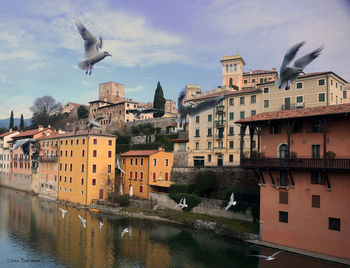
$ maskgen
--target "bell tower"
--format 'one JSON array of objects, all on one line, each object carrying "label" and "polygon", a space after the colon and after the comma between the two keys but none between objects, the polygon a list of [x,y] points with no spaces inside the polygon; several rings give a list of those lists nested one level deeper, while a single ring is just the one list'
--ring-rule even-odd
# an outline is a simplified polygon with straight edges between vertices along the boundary
[{"label": "bell tower", "polygon": [[222,86],[225,87],[225,86],[230,87],[237,86],[240,90],[243,84],[243,71],[245,63],[243,59],[240,55],[239,52],[237,55],[231,56],[224,56],[220,61],[222,64]]}]

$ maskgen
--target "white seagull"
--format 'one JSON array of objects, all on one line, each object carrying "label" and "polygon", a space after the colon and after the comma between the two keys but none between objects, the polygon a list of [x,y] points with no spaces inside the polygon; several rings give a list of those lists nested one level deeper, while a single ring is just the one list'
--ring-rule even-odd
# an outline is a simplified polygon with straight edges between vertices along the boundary
[{"label": "white seagull", "polygon": [[100,123],[100,121],[105,117],[101,116],[90,120],[87,125],[89,133],[91,133],[89,132],[93,129],[91,128],[98,127],[98,128],[102,127]]},{"label": "white seagull", "polygon": [[82,218],[79,214],[78,216],[79,218],[84,227],[85,229],[86,227],[86,219]]},{"label": "white seagull", "polygon": [[108,56],[112,56],[112,55],[105,51],[100,51],[103,45],[103,41],[101,36],[100,35],[98,41],[95,36],[93,36],[81,22],[79,19],[75,18],[75,23],[78,30],[80,34],[84,41],[84,46],[85,52],[84,56],[87,60],[80,62],[78,66],[83,70],[86,70],[86,74],[92,75],[91,74],[91,73],[93,69],[93,65],[102,60],[106,57]]},{"label": "white seagull", "polygon": [[276,255],[277,255],[283,251],[279,251],[270,256],[260,255],[250,255],[253,256],[261,258],[265,258],[267,262],[268,261],[271,261],[275,259]]},{"label": "white seagull", "polygon": [[191,117],[195,117],[194,116],[201,113],[214,107],[221,101],[224,99],[224,95],[223,95],[216,97],[211,98],[208,100],[199,103],[195,103],[191,101],[184,103],[183,102],[186,95],[186,89],[183,89],[180,93],[178,100],[178,114],[177,123],[180,124],[186,123],[187,114]]},{"label": "white seagull", "polygon": [[22,150],[24,155],[27,156],[29,155],[30,151],[30,146],[32,142],[36,142],[36,140],[31,138],[25,138],[27,139],[23,139],[17,140],[13,146],[12,150],[17,150],[20,146]]},{"label": "white seagull", "polygon": [[121,238],[123,238],[123,236],[127,233],[129,233],[129,229],[127,228],[126,228],[122,231]]},{"label": "white seagull", "polygon": [[123,173],[126,174],[126,172],[122,169],[121,168],[120,163],[118,158],[117,157],[116,164],[117,168]]},{"label": "white seagull", "polygon": [[103,225],[103,221],[101,220],[99,220],[99,225],[100,231],[102,229]]},{"label": "white seagull", "polygon": [[237,203],[238,202],[234,201],[234,194],[232,193],[230,197],[230,200],[228,204],[225,209],[227,211],[231,206],[235,206]]},{"label": "white seagull", "polygon": [[58,209],[60,210],[62,214],[62,218],[66,217],[65,216],[65,213],[68,211],[61,208]]},{"label": "white seagull", "polygon": [[295,82],[301,73],[305,74],[304,69],[307,65],[320,55],[323,48],[322,46],[318,48],[312,52],[296,60],[293,67],[286,67],[294,58],[300,47],[306,43],[304,42],[300,42],[289,49],[285,55],[280,69],[279,78],[275,83],[279,89],[284,89],[290,86],[290,84]]},{"label": "white seagull", "polygon": [[178,206],[182,207],[183,198],[181,198],[180,202],[178,204],[177,203],[175,207],[179,207]]},{"label": "white seagull", "polygon": [[142,114],[153,113],[151,114],[162,112],[160,111],[164,111],[161,109],[149,108],[145,109],[147,108],[138,108],[136,109],[130,109],[126,111],[129,113],[130,113],[134,114],[137,119],[139,119],[141,114]]},{"label": "white seagull", "polygon": [[183,200],[181,207],[183,209],[186,207],[188,207],[187,203],[186,205],[186,200],[184,197]]}]

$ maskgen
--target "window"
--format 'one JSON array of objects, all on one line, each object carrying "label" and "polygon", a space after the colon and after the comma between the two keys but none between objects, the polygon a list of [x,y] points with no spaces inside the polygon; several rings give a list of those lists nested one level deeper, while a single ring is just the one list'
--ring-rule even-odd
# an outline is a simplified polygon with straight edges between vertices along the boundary
[{"label": "window", "polygon": [[65,140],[65,145],[68,145],[68,140]]},{"label": "window", "polygon": [[199,129],[196,129],[195,132],[195,137],[200,137]]},{"label": "window", "polygon": [[138,177],[138,173],[139,172],[135,171],[135,177],[133,178],[137,179]]},{"label": "window", "polygon": [[97,145],[97,139],[93,139],[93,144],[96,145]]},{"label": "window", "polygon": [[86,156],[85,155],[85,150],[82,150],[82,157]]},{"label": "window", "polygon": [[60,163],[60,171],[62,171],[62,163]]},{"label": "window", "polygon": [[81,185],[84,185],[84,178],[81,178]]},{"label": "window", "polygon": [[321,171],[312,171],[311,174],[311,184],[323,184],[321,185],[325,184],[325,181],[323,176],[322,175]]},{"label": "window", "polygon": [[156,181],[156,174],[157,173],[153,172],[153,181]]},{"label": "window", "polygon": [[69,178],[69,183],[72,183],[72,177]]},{"label": "window", "polygon": [[312,145],[312,158],[315,159],[319,159],[320,157],[320,145]]},{"label": "window", "polygon": [[195,145],[195,147],[198,151],[199,147],[199,142],[196,142]]},{"label": "window", "polygon": [[67,163],[65,163],[65,165],[64,170],[67,171]]},{"label": "window", "polygon": [[133,176],[133,172],[131,170],[129,174],[130,175],[129,177],[131,180]]},{"label": "window", "polygon": [[296,99],[297,104],[298,103],[302,103],[303,101],[303,96],[297,96]]},{"label": "window", "polygon": [[144,163],[144,159],[142,157],[140,161],[142,162],[140,163],[142,167]]},{"label": "window", "polygon": [[264,88],[263,90],[263,94],[264,92],[265,94],[269,93],[269,88]]},{"label": "window", "polygon": [[133,165],[133,158],[130,158],[130,165]]},{"label": "window", "polygon": [[208,122],[211,122],[212,120],[212,115],[210,113],[208,116]]},{"label": "window", "polygon": [[167,172],[165,172],[165,181],[168,181],[169,179],[169,173]]},{"label": "window", "polygon": [[256,95],[252,95],[251,98],[251,104],[257,103],[256,102]]},{"label": "window", "polygon": [[93,157],[97,157],[97,150],[93,150]]},{"label": "window", "polygon": [[340,230],[340,219],[338,218],[333,218],[329,217],[329,230],[341,231]]},{"label": "window", "polygon": [[333,80],[331,78],[330,82],[331,80],[331,86],[333,86]]},{"label": "window", "polygon": [[232,164],[233,160],[233,155],[231,153],[229,156],[229,162],[231,162]]},{"label": "window", "polygon": [[81,172],[84,172],[84,164],[82,164],[81,167]]},{"label": "window", "polygon": [[343,92],[343,99],[346,99],[347,97],[347,91],[345,89]]},{"label": "window", "polygon": [[338,83],[336,81],[336,88],[338,88]]},{"label": "window", "polygon": [[196,116],[196,123],[199,123],[200,121],[200,116]]},{"label": "window", "polygon": [[[108,151],[108,158],[112,158],[112,151]],[[135,161],[135,165],[138,165],[136,163],[136,159]]]},{"label": "window", "polygon": [[228,72],[228,64],[226,64],[226,72]]},{"label": "window", "polygon": [[251,116],[257,115],[256,114],[256,110],[251,110]]},{"label": "window", "polygon": [[245,113],[246,112],[242,111],[240,113],[240,119],[244,119],[245,117]]},{"label": "window", "polygon": [[83,197],[84,192],[82,189],[81,194]]},{"label": "window", "polygon": [[294,124],[293,132],[296,133],[302,133],[303,131],[303,122],[301,121],[296,121]]},{"label": "window", "polygon": [[235,127],[231,126],[229,128],[229,135],[234,135],[234,128]]},{"label": "window", "polygon": [[316,208],[320,208],[320,195],[312,195],[312,207]]},{"label": "window", "polygon": [[324,79],[320,79],[319,81],[318,79],[318,86],[322,86],[325,85],[325,80]]},{"label": "window", "polygon": [[234,98],[230,98],[229,101],[229,105],[232,106],[234,105]]},{"label": "window", "polygon": [[244,80],[244,84],[247,84],[247,80]]},{"label": "window", "polygon": [[111,146],[112,146],[112,140],[108,140],[108,145]]},{"label": "window", "polygon": [[72,172],[72,164],[70,164],[70,172]]},{"label": "window", "polygon": [[82,139],[82,144],[85,144],[85,139]]},{"label": "window", "polygon": [[303,85],[302,82],[298,82],[297,84],[296,82],[296,87],[297,89],[301,89]]},{"label": "window", "polygon": [[66,149],[65,153],[65,157],[67,157],[68,153]]},{"label": "window", "polygon": [[234,141],[229,141],[229,148],[232,149],[234,148]]},{"label": "window", "polygon": [[111,173],[112,169],[112,166],[110,165],[108,165],[108,173]]},{"label": "window", "polygon": [[156,166],[157,163],[157,159],[155,157],[153,160],[153,166]]},{"label": "window", "polygon": [[92,179],[92,185],[95,186],[96,184],[96,179]]},{"label": "window", "polygon": [[93,164],[92,167],[92,172],[95,173],[96,173],[97,169],[97,165],[95,164]]},{"label": "window", "polygon": [[71,140],[71,145],[73,145],[73,140]]},{"label": "window", "polygon": [[61,149],[60,154],[61,158],[62,157],[62,153],[63,153]]},{"label": "window", "polygon": [[208,142],[208,149],[212,149],[212,143],[210,142]]},{"label": "window", "polygon": [[208,162],[211,162],[211,155],[208,155]]},{"label": "window", "polygon": [[282,204],[288,204],[288,192],[284,192],[280,191],[279,194],[279,203]]},{"label": "window", "polygon": [[264,108],[269,108],[269,100],[264,100]]},{"label": "window", "polygon": [[234,70],[236,73],[237,69],[237,64],[235,62],[234,66]]},{"label": "window", "polygon": [[232,68],[232,64],[230,64],[230,71],[231,73],[233,69]]},{"label": "window", "polygon": [[263,77],[262,79],[261,77],[259,80],[260,83],[263,83],[264,81]]},{"label": "window", "polygon": [[234,120],[234,114],[235,113],[231,112],[229,114],[229,120]]},{"label": "window", "polygon": [[79,140],[77,138],[76,143],[77,146],[79,144]]},{"label": "window", "polygon": [[245,102],[245,98],[244,97],[240,97],[240,103],[242,106]]},{"label": "window", "polygon": [[139,165],[138,164],[138,158],[135,158],[135,166]]},{"label": "window", "polygon": [[280,211],[279,212],[279,222],[288,223],[288,212]]},{"label": "window", "polygon": [[59,181],[61,182],[62,181],[62,177],[60,175],[59,177]]},{"label": "window", "polygon": [[165,159],[165,166],[168,166],[169,164],[169,160],[167,159]]},{"label": "window", "polygon": [[208,128],[208,132],[207,136],[210,137],[212,136],[212,128]]},{"label": "window", "polygon": [[143,172],[140,172],[140,180],[143,180]]},{"label": "window", "polygon": [[278,186],[288,186],[288,181],[287,172],[285,170],[281,170],[283,171],[280,171],[280,185]]},{"label": "window", "polygon": [[139,190],[140,193],[143,193],[143,187],[144,186],[140,185]]}]

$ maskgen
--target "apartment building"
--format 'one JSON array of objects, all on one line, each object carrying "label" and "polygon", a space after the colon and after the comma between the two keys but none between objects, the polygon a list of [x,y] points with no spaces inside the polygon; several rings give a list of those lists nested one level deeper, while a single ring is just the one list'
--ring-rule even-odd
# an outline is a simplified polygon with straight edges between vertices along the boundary
[{"label": "apartment building", "polygon": [[[186,85],[187,92],[185,101],[200,102],[213,97],[224,95],[225,99],[216,107],[189,119],[188,128],[188,136],[189,142],[185,145],[188,156],[188,166],[197,166],[238,165],[240,160],[240,136],[239,127],[235,125],[234,121],[263,112],[283,110],[300,109],[307,107],[324,106],[346,103],[349,99],[344,88],[347,81],[332,72],[321,72],[302,75],[287,90],[281,90],[276,87],[274,82],[277,78],[278,74],[275,69],[269,70],[252,70],[244,73],[245,62],[239,54],[234,56],[226,56],[222,58],[222,85],[216,89],[202,93],[199,85]],[[247,136],[243,142],[243,151],[247,153],[250,149],[250,140]],[[252,142],[253,151],[257,150],[256,135]]]},{"label": "apartment building", "polygon": [[9,176],[10,164],[10,142],[12,141],[12,137],[18,135],[20,132],[16,130],[14,131],[10,130],[10,131],[4,133],[0,135],[0,176]]},{"label": "apartment building", "polygon": [[162,149],[157,150],[132,150],[121,154],[121,167],[126,173],[121,173],[120,187],[123,193],[129,195],[131,190],[133,195],[145,199],[149,199],[149,192],[167,192],[171,184],[170,176],[174,158],[173,153],[166,152]]},{"label": "apartment building", "polygon": [[94,200],[101,199],[99,200],[107,199],[108,191],[112,189],[115,176],[115,154],[116,136],[96,130],[92,130],[89,134],[88,131],[80,131],[69,133],[60,134],[58,138],[58,160],[58,190],[57,199],[85,205],[90,205]]},{"label": "apartment building", "polygon": [[271,243],[323,254],[349,260],[350,236],[350,216],[348,206],[350,202],[350,141],[348,137],[350,133],[350,104],[342,104],[338,105],[323,106],[294,110],[285,110],[274,112],[261,113],[238,121],[244,132],[249,128],[251,133],[260,133],[261,145],[258,149],[259,154],[252,154],[252,150],[248,155],[241,154],[241,167],[254,171],[260,186],[260,219],[262,240]]}]

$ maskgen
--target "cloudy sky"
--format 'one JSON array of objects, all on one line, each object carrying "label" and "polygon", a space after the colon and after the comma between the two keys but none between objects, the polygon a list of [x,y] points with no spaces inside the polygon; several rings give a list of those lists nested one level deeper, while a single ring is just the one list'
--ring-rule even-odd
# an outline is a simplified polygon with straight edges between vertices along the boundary
[{"label": "cloudy sky", "polygon": [[[225,55],[233,55],[239,52],[246,62],[245,70],[279,68],[284,54],[288,48],[300,41],[307,41],[299,53],[307,53],[321,45],[325,47],[320,57],[307,67],[306,72],[321,71],[333,71],[350,82],[350,0],[307,0],[303,1],[271,0],[258,1],[208,0],[129,0],[125,1],[109,0],[74,0],[47,1],[37,0],[1,0],[0,13],[0,119],[9,117],[10,111],[14,109],[15,117],[23,113],[25,118],[32,117],[29,108],[36,97],[50,95],[63,104],[69,101],[86,104],[90,101],[98,99],[98,83],[113,81],[125,84],[125,96],[140,101],[152,101],[157,82],[160,81],[166,98],[177,100],[178,92],[187,84],[200,84],[204,91],[211,90],[221,84],[221,65],[219,60]],[[104,50],[114,55],[97,64],[91,76],[87,76],[77,66],[83,55],[83,42],[74,25],[74,17],[78,17],[94,35],[102,35],[104,39]]]}]

